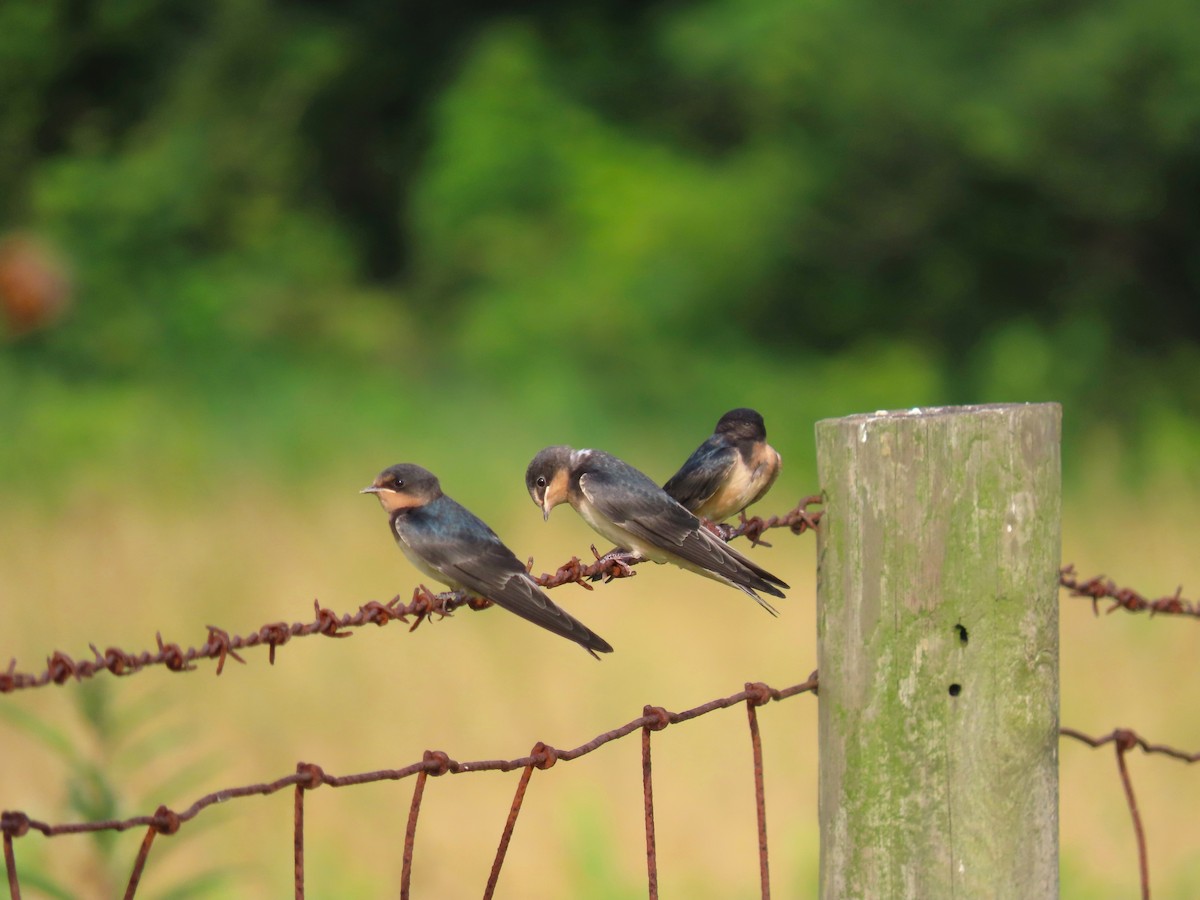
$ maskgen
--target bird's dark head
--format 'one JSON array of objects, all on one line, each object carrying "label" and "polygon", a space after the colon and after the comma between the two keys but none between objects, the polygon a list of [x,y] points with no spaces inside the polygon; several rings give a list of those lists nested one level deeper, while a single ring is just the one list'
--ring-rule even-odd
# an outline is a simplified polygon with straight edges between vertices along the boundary
[{"label": "bird's dark head", "polygon": [[543,511],[544,519],[548,519],[551,510],[557,505],[568,500],[568,491],[570,464],[572,449],[564,444],[543,449],[535,456],[527,468],[526,477],[526,485],[532,499]]},{"label": "bird's dark head", "polygon": [[396,464],[382,471],[370,486],[363,489],[360,493],[371,493],[376,495],[384,509],[390,513],[402,509],[423,506],[442,495],[439,481],[432,473],[422,467],[412,464]]},{"label": "bird's dark head", "polygon": [[735,440],[765,440],[766,436],[765,424],[762,415],[755,410],[748,408],[736,408],[723,415],[716,425],[715,433],[726,435]]}]

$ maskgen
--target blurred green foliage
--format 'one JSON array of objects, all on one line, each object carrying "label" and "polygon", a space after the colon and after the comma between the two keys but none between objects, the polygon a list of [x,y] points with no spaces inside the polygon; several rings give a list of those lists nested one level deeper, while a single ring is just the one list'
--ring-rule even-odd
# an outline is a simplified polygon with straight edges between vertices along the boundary
[{"label": "blurred green foliage", "polygon": [[[179,801],[222,767],[215,755],[197,756],[194,745],[189,748],[187,731],[180,727],[169,728],[162,723],[171,715],[165,695],[149,696],[140,703],[115,707],[112,682],[99,680],[79,683],[74,693],[73,722],[56,725],[17,705],[0,705],[0,721],[25,734],[63,765],[67,775],[62,787],[64,815],[74,821],[106,821],[155,809],[159,803]],[[118,832],[98,831],[86,834],[89,852],[78,865],[80,872],[69,872],[43,843],[28,847],[31,857],[19,872],[23,883],[51,898],[76,897],[70,882],[84,872],[89,886],[102,896],[115,896],[129,880],[131,864],[118,845]],[[233,869],[202,861],[192,867],[184,883],[167,886],[160,896],[178,898],[219,895],[232,879]],[[165,778],[157,778],[143,794],[121,801],[120,792],[132,773],[155,773],[166,758],[174,768]],[[176,853],[178,846],[162,841],[156,849],[159,856]],[[216,822],[206,822],[200,831],[211,829]]]},{"label": "blurred green foliage", "polygon": [[1112,433],[1132,469],[1200,471],[1200,19],[1174,0],[890,4],[863,0],[459,4],[450,8],[373,3],[142,0],[105,4],[9,0],[0,9],[0,228],[36,233],[65,255],[73,283],[74,307],[57,325],[0,344],[0,410],[26,440],[6,450],[9,478],[104,449],[145,457],[174,442],[184,456],[289,446],[299,428],[315,458],[374,426],[462,435],[472,422],[536,421],[539,439],[664,441],[646,425],[679,424],[694,438],[730,405],[755,405],[808,455],[812,419],[885,407],[1008,400],[1062,400],[1072,442]]}]

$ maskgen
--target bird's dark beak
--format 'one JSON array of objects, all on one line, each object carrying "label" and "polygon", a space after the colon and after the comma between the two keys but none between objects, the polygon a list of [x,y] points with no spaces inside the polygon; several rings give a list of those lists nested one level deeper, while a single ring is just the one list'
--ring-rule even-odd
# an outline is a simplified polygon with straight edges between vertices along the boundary
[{"label": "bird's dark beak", "polygon": [[360,490],[360,493],[369,493],[378,494],[381,489],[375,485],[371,485]]}]

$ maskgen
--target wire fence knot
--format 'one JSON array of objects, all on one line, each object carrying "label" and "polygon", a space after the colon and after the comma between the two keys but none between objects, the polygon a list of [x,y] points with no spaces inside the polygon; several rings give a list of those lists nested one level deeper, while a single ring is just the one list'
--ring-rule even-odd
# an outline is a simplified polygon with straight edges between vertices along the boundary
[{"label": "wire fence knot", "polygon": [[444,751],[434,751],[426,750],[423,756],[423,761],[425,764],[425,770],[429,775],[440,776],[449,772],[454,763]]},{"label": "wire fence knot", "polygon": [[178,832],[181,825],[181,821],[178,814],[164,805],[160,805],[157,809],[152,819],[151,825],[157,833],[165,835],[172,835]]},{"label": "wire fence knot", "polygon": [[558,753],[556,749],[551,746],[539,741],[533,747],[530,754],[535,767],[540,770],[545,770],[553,767],[558,760]]},{"label": "wire fence knot", "polygon": [[670,714],[665,708],[651,705],[646,705],[643,709],[643,716],[653,720],[642,726],[651,731],[660,731],[666,728],[670,724]]},{"label": "wire fence knot", "polygon": [[746,683],[745,688],[747,695],[747,702],[751,703],[755,706],[763,706],[770,702],[774,697],[771,688],[761,681],[756,683]]},{"label": "wire fence knot", "polygon": [[0,815],[0,832],[10,837],[22,837],[29,831],[30,823],[28,816],[24,813],[19,811],[3,811]]},{"label": "wire fence knot", "polygon": [[1118,750],[1123,753],[1131,751],[1134,747],[1138,746],[1139,740],[1137,735],[1134,731],[1127,729],[1115,729],[1113,733],[1114,741]]},{"label": "wire fence knot", "polygon": [[307,780],[297,782],[297,786],[305,790],[312,790],[321,786],[324,782],[325,774],[322,768],[315,764],[301,762],[297,764],[297,774],[303,776]]}]

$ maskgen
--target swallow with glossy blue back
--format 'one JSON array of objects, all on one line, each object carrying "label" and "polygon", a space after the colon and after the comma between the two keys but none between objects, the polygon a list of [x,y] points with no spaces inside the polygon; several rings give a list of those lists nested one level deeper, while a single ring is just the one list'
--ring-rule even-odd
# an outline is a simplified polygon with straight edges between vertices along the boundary
[{"label": "swallow with glossy blue back", "polygon": [[612,646],[551,601],[512,552],[484,522],[441,491],[439,480],[429,471],[413,464],[397,464],[386,469],[361,493],[374,493],[388,514],[390,529],[401,551],[418,570],[456,590],[484,598],[556,634],[576,642],[595,657],[597,652],[612,652]]},{"label": "swallow with glossy blue back", "polygon": [[725,413],[717,423],[713,434],[700,445],[663,487],[664,491],[695,515],[719,523],[742,512],[763,497],[773,485],[781,469],[781,456],[767,443],[764,418],[754,409],[738,408]]},{"label": "swallow with glossy blue back", "polygon": [[731,548],[705,527],[702,522],[643,473],[613,455],[595,449],[577,450],[562,445],[545,448],[533,458],[526,472],[526,488],[547,519],[553,507],[568,502],[594,530],[636,556],[660,563],[668,562],[739,589],[749,595],[772,614],[777,612],[756,591],[782,598],[787,584]]}]

